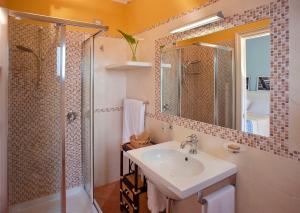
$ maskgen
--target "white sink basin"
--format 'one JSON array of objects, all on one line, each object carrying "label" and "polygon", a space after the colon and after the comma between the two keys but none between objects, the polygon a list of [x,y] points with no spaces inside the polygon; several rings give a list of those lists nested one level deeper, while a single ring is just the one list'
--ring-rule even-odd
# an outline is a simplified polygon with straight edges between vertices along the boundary
[{"label": "white sink basin", "polygon": [[156,185],[159,190],[167,197],[177,200],[184,199],[200,191],[205,188],[218,182],[236,173],[238,168],[233,164],[217,158],[200,151],[196,154],[188,154],[189,147],[180,150],[180,143],[176,141],[171,141],[156,145],[128,151],[129,158],[138,165],[149,180]]},{"label": "white sink basin", "polygon": [[187,178],[192,177],[198,175],[204,171],[204,165],[200,162],[191,157],[186,154],[184,154],[175,150],[167,149],[152,149],[145,151],[142,155],[142,160],[147,164],[152,165],[153,169],[160,172],[167,176],[181,178]]}]

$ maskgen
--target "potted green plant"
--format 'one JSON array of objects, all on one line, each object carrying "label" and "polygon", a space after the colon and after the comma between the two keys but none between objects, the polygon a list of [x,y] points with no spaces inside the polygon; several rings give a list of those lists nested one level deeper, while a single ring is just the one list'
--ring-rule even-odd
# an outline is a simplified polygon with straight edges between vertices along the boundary
[{"label": "potted green plant", "polygon": [[136,56],[136,52],[139,41],[131,35],[124,32],[120,30],[118,30],[119,34],[120,32],[121,34],[127,42],[129,44],[132,54],[132,61],[136,61],[137,60]]}]

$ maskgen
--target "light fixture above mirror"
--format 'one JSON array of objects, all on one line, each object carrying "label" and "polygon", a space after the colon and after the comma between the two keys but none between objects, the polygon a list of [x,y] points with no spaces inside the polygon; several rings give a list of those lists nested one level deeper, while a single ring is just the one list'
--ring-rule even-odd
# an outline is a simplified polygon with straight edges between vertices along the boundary
[{"label": "light fixture above mirror", "polygon": [[209,16],[183,26],[175,29],[170,32],[172,34],[173,34],[186,31],[189,30],[203,26],[213,23],[222,19],[224,19],[224,15],[223,15],[222,11],[220,11],[215,14]]}]

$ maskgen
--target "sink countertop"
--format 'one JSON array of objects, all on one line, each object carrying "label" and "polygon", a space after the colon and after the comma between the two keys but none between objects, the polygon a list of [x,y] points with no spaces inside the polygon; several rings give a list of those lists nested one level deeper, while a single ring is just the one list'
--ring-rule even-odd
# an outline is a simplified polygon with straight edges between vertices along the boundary
[{"label": "sink countertop", "polygon": [[[228,177],[237,173],[237,167],[233,164],[198,150],[198,154],[188,154],[189,146],[184,149],[180,149],[180,143],[176,141],[170,141],[147,147],[128,151],[128,157],[142,169],[148,179],[156,185],[162,193],[163,193],[167,196],[177,200],[186,198]],[[165,153],[170,151],[171,149],[174,153],[179,152],[173,159],[178,163],[180,160],[174,158],[183,158],[182,161],[189,159],[193,161],[193,164],[198,161],[199,166],[192,165],[197,172],[185,175],[178,175],[182,171],[187,171],[188,168],[179,168],[175,173],[176,175],[172,175],[166,171],[170,168],[167,168],[165,164],[160,162],[161,152]],[[145,160],[145,154],[152,153],[158,153],[153,156],[153,163],[151,159]],[[172,166],[176,171],[176,163]],[[167,166],[171,165],[169,161]],[[182,166],[181,162],[178,167]],[[200,169],[200,164],[202,169]]]}]

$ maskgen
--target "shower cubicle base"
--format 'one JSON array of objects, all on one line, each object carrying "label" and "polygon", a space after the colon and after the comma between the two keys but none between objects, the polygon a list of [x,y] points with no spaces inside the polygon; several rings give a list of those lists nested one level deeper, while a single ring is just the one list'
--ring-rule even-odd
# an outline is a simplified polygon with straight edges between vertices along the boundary
[{"label": "shower cubicle base", "polygon": [[[61,213],[61,202],[59,194],[54,194],[48,196],[29,201],[15,205],[10,207],[10,213],[42,213],[40,212],[47,213]],[[78,187],[67,190],[67,213],[97,213],[97,211],[91,202],[88,196],[82,187]]]}]

